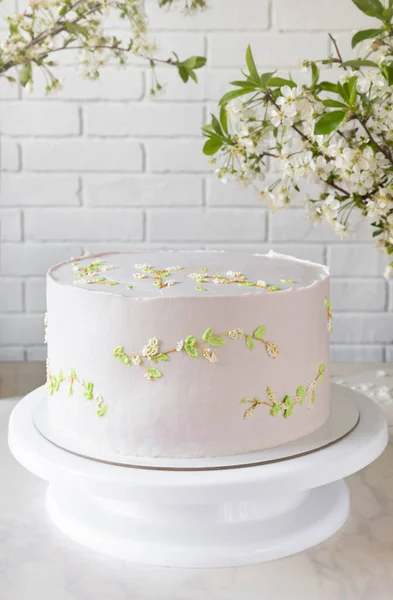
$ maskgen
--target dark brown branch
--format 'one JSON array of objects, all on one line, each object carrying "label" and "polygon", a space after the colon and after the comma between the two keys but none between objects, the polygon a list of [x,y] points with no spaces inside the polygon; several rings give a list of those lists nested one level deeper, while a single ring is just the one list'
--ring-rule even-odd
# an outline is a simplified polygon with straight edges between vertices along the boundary
[{"label": "dark brown branch", "polygon": [[334,46],[335,50],[337,54],[338,59],[341,64],[343,63],[343,59],[339,49],[336,41],[334,37],[329,33],[328,35],[332,42]]}]

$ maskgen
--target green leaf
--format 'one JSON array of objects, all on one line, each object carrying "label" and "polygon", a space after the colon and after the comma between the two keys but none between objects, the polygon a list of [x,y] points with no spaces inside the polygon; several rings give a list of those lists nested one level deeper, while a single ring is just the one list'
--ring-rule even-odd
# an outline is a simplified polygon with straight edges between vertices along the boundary
[{"label": "green leaf", "polygon": [[251,350],[255,349],[254,348],[254,342],[251,336],[246,336],[245,340],[246,344],[247,347]]},{"label": "green leaf", "polygon": [[19,32],[19,28],[17,24],[13,22],[10,22],[9,25],[9,31],[11,36],[17,35]]},{"label": "green leaf", "polygon": [[334,108],[342,108],[346,109],[348,108],[347,105],[341,102],[335,100],[329,99],[325,99],[327,100],[322,100],[323,105],[327,107]]},{"label": "green leaf", "polygon": [[107,411],[107,406],[106,404],[102,404],[100,408],[97,410],[97,414],[100,418],[101,417],[105,415]]},{"label": "green leaf", "polygon": [[311,83],[312,87],[315,87],[318,81],[319,77],[319,69],[316,64],[317,63],[312,62],[311,65],[312,78],[312,82]]},{"label": "green leaf", "polygon": [[191,335],[187,337],[185,341],[184,348],[187,353],[190,357],[197,358],[198,358],[198,352],[196,348],[195,349],[195,345],[197,341],[196,337]]},{"label": "green leaf", "polygon": [[255,87],[248,87],[246,88],[245,88],[228,92],[220,99],[219,104],[221,106],[228,103],[230,101],[234,99],[243,95],[251,93],[255,91]]},{"label": "green leaf", "polygon": [[212,125],[213,124],[206,124],[201,127],[201,128],[205,135],[207,135],[207,137],[211,137],[212,134],[215,135],[215,131]]},{"label": "green leaf", "polygon": [[169,356],[164,353],[161,353],[157,355],[157,359],[161,361],[166,362],[170,361],[170,360]]},{"label": "green leaf", "polygon": [[356,76],[352,76],[348,82],[349,100],[350,105],[352,106],[355,104],[357,97],[357,85],[358,77]]},{"label": "green leaf", "polygon": [[192,78],[195,83],[199,82],[198,81],[197,76],[194,71],[195,70],[189,70],[188,72],[190,77]]},{"label": "green leaf", "polygon": [[358,69],[362,67],[378,67],[378,64],[370,60],[362,59],[356,59],[352,60],[346,61],[340,64],[340,67],[344,68],[346,67],[350,67],[354,69]]},{"label": "green leaf", "polygon": [[214,131],[219,137],[223,135],[223,134],[220,122],[218,120],[213,113],[212,115],[211,113],[211,117],[212,121],[211,124]]},{"label": "green leaf", "polygon": [[203,152],[204,154],[209,156],[213,155],[217,152],[219,151],[223,144],[223,141],[215,135],[206,141],[203,147]]},{"label": "green leaf", "polygon": [[202,67],[206,64],[207,59],[205,57],[199,56],[192,56],[190,57],[184,61],[178,64],[182,66],[183,66],[188,70],[198,69]]},{"label": "green leaf", "polygon": [[325,298],[324,303],[325,308],[328,308],[326,309],[330,308],[331,305],[329,299],[327,298]]},{"label": "green leaf", "polygon": [[207,289],[203,287],[198,285],[199,286],[195,286],[195,290],[198,291],[202,292],[206,292],[208,291]]},{"label": "green leaf", "polygon": [[226,135],[227,134],[228,134],[227,112],[227,111],[225,106],[221,106],[220,111],[220,121],[222,129]]},{"label": "green leaf", "polygon": [[180,76],[184,83],[188,83],[187,82],[189,78],[189,71],[186,67],[180,66],[178,68],[178,72]]},{"label": "green leaf", "polygon": [[154,379],[158,379],[162,377],[163,375],[161,371],[157,369],[149,368],[147,368],[147,372],[151,378],[152,377]]},{"label": "green leaf", "polygon": [[254,81],[259,83],[259,76],[257,68],[253,57],[252,52],[250,45],[247,47],[246,54],[246,61],[249,72],[251,76]]},{"label": "green leaf", "polygon": [[330,133],[336,130],[344,120],[347,114],[343,111],[332,111],[322,116],[316,123],[314,130],[314,135],[325,135]]},{"label": "green leaf", "polygon": [[280,412],[281,408],[281,404],[278,402],[274,402],[272,407],[270,410],[270,415],[275,416],[277,416]]},{"label": "green leaf", "polygon": [[89,30],[88,28],[84,26],[77,23],[69,22],[65,21],[63,24],[63,28],[69,33],[75,35],[81,35],[87,39],[90,35]]},{"label": "green leaf", "polygon": [[384,21],[386,24],[390,24],[391,21],[393,16],[393,6],[389,0],[389,8],[384,11]]},{"label": "green leaf", "polygon": [[203,341],[207,341],[209,337],[210,337],[213,332],[213,329],[211,328],[207,328],[202,337]]},{"label": "green leaf", "polygon": [[325,372],[325,365],[322,363],[321,363],[318,368],[319,375],[320,373],[322,376]]},{"label": "green leaf", "polygon": [[381,0],[352,0],[353,3],[364,13],[369,16],[377,18],[382,19],[384,14],[384,7],[380,1]]},{"label": "green leaf", "polygon": [[284,410],[283,416],[286,418],[287,418],[291,416],[293,411],[293,405]]},{"label": "green leaf", "polygon": [[32,66],[30,62],[24,65],[19,74],[19,80],[22,86],[24,87],[31,81],[32,77]]},{"label": "green leaf", "polygon": [[388,82],[389,86],[393,84],[393,63],[389,64],[385,63],[381,65],[381,72]]},{"label": "green leaf", "polygon": [[268,83],[269,87],[281,87],[285,85],[287,85],[292,88],[296,87],[296,83],[291,80],[282,78],[280,77],[271,77]]},{"label": "green leaf", "polygon": [[366,30],[362,30],[357,32],[352,38],[352,48],[355,48],[358,44],[367,39],[371,39],[378,36],[384,30],[380,29],[368,29]]},{"label": "green leaf", "polygon": [[265,335],[266,329],[264,326],[260,326],[254,331],[253,336],[254,338],[259,339],[257,340],[263,339],[264,335]]},{"label": "green leaf", "polygon": [[270,80],[274,73],[275,72],[269,72],[262,74],[260,77],[260,84],[263,89],[265,89],[268,87]]},{"label": "green leaf", "polygon": [[215,347],[221,347],[225,344],[225,340],[222,337],[218,336],[211,336],[206,340],[207,342],[207,343]]},{"label": "green leaf", "polygon": [[242,80],[237,80],[230,82],[230,85],[233,85],[237,87],[247,88],[251,88],[250,87],[254,90],[256,89],[253,83],[250,79],[248,79],[244,81]]},{"label": "green leaf", "polygon": [[327,81],[323,81],[318,84],[318,88],[323,91],[329,91],[327,92],[337,93],[337,85]]}]

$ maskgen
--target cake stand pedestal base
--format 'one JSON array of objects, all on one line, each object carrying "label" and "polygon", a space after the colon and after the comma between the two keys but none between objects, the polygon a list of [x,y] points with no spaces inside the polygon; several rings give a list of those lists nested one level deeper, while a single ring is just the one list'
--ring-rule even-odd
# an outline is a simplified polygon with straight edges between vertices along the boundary
[{"label": "cake stand pedestal base", "polygon": [[182,567],[224,567],[269,561],[296,553],[322,542],[341,527],[349,514],[349,494],[343,478],[372,462],[385,448],[387,441],[387,426],[381,410],[368,399],[350,390],[343,392],[335,386],[334,393],[343,395],[343,401],[355,402],[360,412],[359,423],[347,436],[327,447],[299,456],[268,463],[242,467],[207,470],[163,470],[118,466],[80,457],[57,447],[42,436],[34,426],[33,413],[40,396],[33,392],[16,406],[10,420],[9,445],[17,460],[32,472],[50,482],[47,498],[49,514],[56,525],[70,538],[92,549],[123,559],[145,564]]},{"label": "cake stand pedestal base", "polygon": [[349,512],[349,492],[343,480],[308,491],[295,493],[290,496],[273,496],[267,501],[222,502],[217,504],[180,506],[123,502],[82,495],[50,485],[48,490],[47,503],[50,516],[61,531],[77,542],[115,557],[145,564],[186,567],[222,567],[268,561],[293,554],[320,543],[339,529],[345,521]]}]

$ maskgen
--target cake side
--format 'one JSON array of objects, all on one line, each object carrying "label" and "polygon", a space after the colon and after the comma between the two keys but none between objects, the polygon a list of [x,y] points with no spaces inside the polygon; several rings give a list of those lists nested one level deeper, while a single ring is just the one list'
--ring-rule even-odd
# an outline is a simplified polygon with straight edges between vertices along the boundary
[{"label": "cake side", "polygon": [[[86,450],[108,450],[128,455],[187,457],[228,455],[271,447],[307,435],[325,422],[329,413],[329,359],[328,318],[329,276],[324,267],[312,266],[316,279],[301,287],[286,283],[286,290],[270,292],[236,284],[239,289],[237,294],[223,295],[222,290],[232,287],[218,284],[210,297],[207,292],[187,296],[178,286],[177,295],[164,296],[165,288],[145,297],[125,295],[115,286],[107,292],[56,280],[52,272],[48,276],[48,313],[49,415],[53,428],[68,432],[70,441],[84,439]],[[200,262],[208,265],[210,258],[207,253]],[[289,270],[291,260],[281,256]],[[186,273],[195,272],[193,264]],[[226,255],[220,258],[226,264]]]}]

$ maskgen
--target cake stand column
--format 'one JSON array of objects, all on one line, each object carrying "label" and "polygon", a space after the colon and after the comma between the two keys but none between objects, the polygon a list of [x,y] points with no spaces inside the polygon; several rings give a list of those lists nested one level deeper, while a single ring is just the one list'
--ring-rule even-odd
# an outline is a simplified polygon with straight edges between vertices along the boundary
[{"label": "cake stand column", "polygon": [[99,550],[118,558],[146,564],[182,567],[223,567],[267,561],[290,555],[315,545],[331,535],[340,528],[347,518],[349,510],[349,494],[344,481],[338,481],[309,491],[295,492],[289,495],[271,495],[260,501],[231,502],[217,494],[217,504],[187,504],[181,505],[119,501],[82,494],[50,485],[47,498],[49,514],[54,523],[68,536],[77,542],[95,550]]}]

